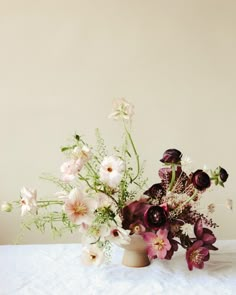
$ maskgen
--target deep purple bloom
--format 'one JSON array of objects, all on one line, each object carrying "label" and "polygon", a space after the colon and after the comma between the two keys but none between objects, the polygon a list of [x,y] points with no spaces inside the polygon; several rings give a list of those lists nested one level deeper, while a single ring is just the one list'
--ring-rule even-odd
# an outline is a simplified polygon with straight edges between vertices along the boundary
[{"label": "deep purple bloom", "polygon": [[182,154],[179,150],[175,149],[169,149],[164,152],[163,157],[160,161],[167,164],[179,164],[181,160]]},{"label": "deep purple bloom", "polygon": [[221,180],[223,183],[226,182],[227,178],[228,178],[228,174],[226,170],[224,168],[220,167],[219,175]]},{"label": "deep purple bloom", "polygon": [[160,198],[165,195],[166,192],[162,184],[163,183],[158,183],[153,185],[150,188],[144,192],[144,194],[152,198]]},{"label": "deep purple bloom", "polygon": [[205,247],[203,245],[203,241],[199,240],[198,240],[192,244],[192,246],[187,249],[186,254],[186,258],[188,265],[189,270],[192,270],[194,266],[195,267],[201,269],[204,267],[204,261],[210,260],[209,259],[209,250]]},{"label": "deep purple bloom", "polygon": [[146,227],[151,229],[153,230],[157,230],[165,224],[167,220],[167,210],[163,206],[159,206],[158,205],[154,206],[150,206],[146,211],[144,214],[144,223]]},{"label": "deep purple bloom", "polygon": [[192,175],[192,176],[191,180],[194,187],[200,191],[202,191],[210,187],[211,183],[210,177],[209,177],[207,173],[202,170],[198,169],[200,170],[196,170]]}]

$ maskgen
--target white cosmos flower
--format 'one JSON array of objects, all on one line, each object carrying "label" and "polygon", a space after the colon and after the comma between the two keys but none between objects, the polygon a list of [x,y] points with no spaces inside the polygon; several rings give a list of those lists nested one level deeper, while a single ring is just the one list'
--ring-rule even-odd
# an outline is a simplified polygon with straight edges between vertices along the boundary
[{"label": "white cosmos flower", "polygon": [[130,234],[130,230],[126,230],[120,227],[112,227],[114,228],[110,228],[110,234],[107,238],[109,241],[114,243],[118,245],[125,245],[129,244],[131,239],[129,235]]},{"label": "white cosmos flower", "polygon": [[37,194],[36,190],[31,190],[27,188],[23,187],[20,192],[21,194],[21,198],[20,202],[21,206],[21,216],[23,216],[28,212],[33,210],[37,208]]},{"label": "white cosmos flower", "polygon": [[123,161],[118,158],[113,156],[108,156],[110,157],[105,157],[101,164],[100,171],[99,170],[100,179],[103,183],[107,184],[109,187],[114,188],[118,186],[122,178],[122,176],[125,166]]},{"label": "white cosmos flower", "polygon": [[103,263],[105,258],[103,250],[94,244],[84,248],[82,252],[82,254],[81,259],[84,264],[89,265],[95,265],[97,266]]},{"label": "white cosmos flower", "polygon": [[131,119],[134,114],[134,106],[127,101],[126,99],[122,98],[114,100],[113,105],[113,112],[108,117],[116,120],[121,119],[127,120],[131,120]]},{"label": "white cosmos flower", "polygon": [[67,214],[69,219],[75,224],[83,224],[81,223],[89,224],[94,217],[93,214],[95,210],[97,207],[97,202],[93,198],[85,196],[82,191],[76,188],[69,193],[68,199],[65,200],[64,209]]}]

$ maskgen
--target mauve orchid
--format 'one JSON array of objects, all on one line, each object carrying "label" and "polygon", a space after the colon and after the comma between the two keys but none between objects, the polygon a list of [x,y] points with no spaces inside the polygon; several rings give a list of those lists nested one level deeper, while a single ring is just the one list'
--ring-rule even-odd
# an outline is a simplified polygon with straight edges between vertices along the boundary
[{"label": "mauve orchid", "polygon": [[142,234],[144,240],[147,244],[147,251],[148,255],[151,259],[156,258],[163,259],[166,257],[167,253],[171,248],[171,245],[167,237],[168,233],[169,232],[165,229],[159,229],[156,234],[155,234],[151,232],[146,232]]}]

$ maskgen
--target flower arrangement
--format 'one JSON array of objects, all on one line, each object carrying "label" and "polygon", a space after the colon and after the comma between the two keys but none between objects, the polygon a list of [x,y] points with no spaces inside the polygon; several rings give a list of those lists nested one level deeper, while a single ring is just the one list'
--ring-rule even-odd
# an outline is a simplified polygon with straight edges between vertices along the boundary
[{"label": "flower arrangement", "polygon": [[[212,220],[197,209],[202,196],[212,184],[224,186],[228,176],[227,170],[220,167],[209,173],[201,169],[188,173],[184,169],[184,163],[181,152],[176,149],[169,149],[165,151],[161,160],[163,166],[159,171],[160,182],[153,185],[147,189],[147,180],[144,176],[144,165],[140,161],[131,133],[131,120],[134,113],[133,106],[124,99],[114,101],[114,109],[109,118],[122,121],[124,129],[122,146],[109,153],[98,130],[96,131],[97,141],[96,147],[90,147],[80,135],[75,135],[71,144],[61,148],[67,159],[61,166],[61,177],[45,176],[43,178],[51,181],[61,188],[51,199],[38,199],[36,190],[24,188],[20,191],[20,200],[2,204],[2,211],[11,212],[14,206],[21,209],[21,216],[30,218],[23,219],[23,225],[29,229],[34,225],[41,231],[45,231],[48,224],[53,233],[59,235],[68,230],[72,233],[78,231],[81,237],[81,241],[84,246],[82,258],[85,263],[99,265],[108,259],[112,243],[123,245],[129,244],[132,235],[140,235],[146,243],[146,249],[149,259],[170,259],[181,245],[186,251],[186,258],[189,270],[195,268],[203,268],[205,261],[209,260],[211,250],[218,250],[214,245],[216,238],[210,229],[217,226]],[[214,211],[214,204],[209,205],[209,211]],[[232,203],[230,199],[228,205],[232,208]]]}]

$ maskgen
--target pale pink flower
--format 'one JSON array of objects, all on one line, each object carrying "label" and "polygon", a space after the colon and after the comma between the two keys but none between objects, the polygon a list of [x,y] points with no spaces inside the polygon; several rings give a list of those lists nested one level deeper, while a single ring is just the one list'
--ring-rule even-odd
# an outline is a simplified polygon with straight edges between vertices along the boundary
[{"label": "pale pink flower", "polygon": [[76,162],[77,161],[73,159],[68,161],[62,164],[60,169],[63,175],[62,176],[62,180],[66,182],[70,182],[74,180],[76,175],[77,175],[79,171],[79,167]]},{"label": "pale pink flower", "polygon": [[81,258],[82,262],[86,265],[95,265],[97,266],[103,263],[105,259],[105,258],[103,250],[94,244],[95,245],[90,245],[90,246],[83,249]]},{"label": "pale pink flower", "polygon": [[116,157],[112,156],[108,156],[110,157],[105,157],[101,164],[100,171],[99,170],[100,180],[107,185],[112,188],[116,188],[119,184],[122,178],[122,175],[125,167],[124,162],[120,159]]},{"label": "pale pink flower", "polygon": [[78,225],[83,223],[88,224],[90,223],[94,216],[93,215],[94,212],[97,207],[97,203],[94,199],[90,197],[86,197],[81,190],[80,190],[76,188],[69,193],[68,199],[65,200],[64,209],[67,214],[69,219],[75,224],[79,224]]},{"label": "pale pink flower", "polygon": [[109,241],[118,245],[125,245],[129,244],[131,239],[129,235],[130,234],[130,230],[126,230],[120,227],[114,227],[110,229],[110,234],[107,238]]},{"label": "pale pink flower", "polygon": [[155,234],[151,232],[147,232],[142,234],[143,238],[147,244],[147,251],[148,255],[151,259],[154,258],[164,259],[166,257],[167,251],[171,249],[171,245],[168,239],[167,240],[168,231],[165,229],[159,229],[156,234]]},{"label": "pale pink flower", "polygon": [[81,149],[78,147],[74,148],[72,154],[75,160],[79,171],[83,168],[84,164],[85,164],[91,159],[92,155],[90,148],[84,145]]},{"label": "pale pink flower", "polygon": [[127,101],[126,99],[122,98],[114,100],[113,105],[113,112],[108,117],[116,120],[121,119],[127,120],[131,120],[131,119],[134,114],[134,106]]},{"label": "pale pink flower", "polygon": [[23,216],[28,212],[33,210],[37,208],[37,194],[36,190],[31,190],[27,188],[23,187],[21,190],[21,198],[20,202],[21,206],[21,216]]}]

